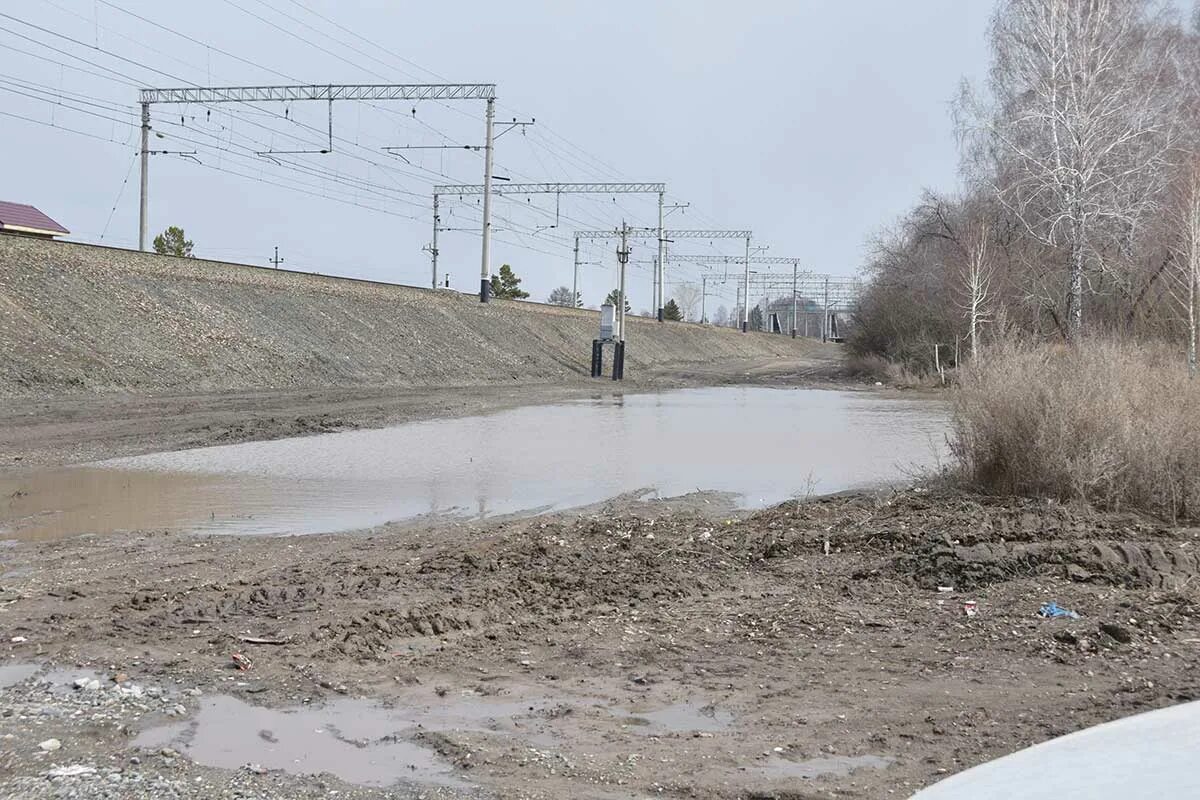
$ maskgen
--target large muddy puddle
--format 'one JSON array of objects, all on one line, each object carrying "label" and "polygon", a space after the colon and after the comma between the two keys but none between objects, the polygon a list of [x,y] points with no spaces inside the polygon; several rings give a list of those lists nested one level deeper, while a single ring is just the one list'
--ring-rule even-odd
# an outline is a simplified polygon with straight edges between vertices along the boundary
[{"label": "large muddy puddle", "polygon": [[388,428],[204,448],[112,460],[0,480],[0,538],[39,539],[127,530],[158,530],[246,534],[300,534],[361,529],[429,514],[475,518],[579,507],[642,489],[663,498],[704,490],[732,493],[741,507],[761,507],[795,497],[905,481],[945,457],[945,408],[931,401],[889,399],[866,393],[751,387],[722,387],[637,395],[608,394],[584,401],[522,408],[489,415],[412,423]]},{"label": "large muddy puddle", "polygon": [[[580,696],[528,696],[521,699],[498,699],[466,694],[430,702],[397,702],[384,705],[363,699],[339,698],[326,705],[276,709],[256,706],[230,696],[207,696],[191,719],[142,730],[132,746],[154,750],[166,747],[177,749],[199,764],[232,770],[247,766],[304,775],[328,773],[354,784],[383,787],[405,784],[469,788],[473,783],[442,755],[440,744],[466,734],[519,741],[518,752],[531,751],[531,744],[559,754],[570,741],[588,748],[615,744],[637,751],[640,736],[656,736],[684,742],[701,735],[737,735],[735,714],[707,702],[689,702],[634,711],[610,705],[599,698]],[[882,756],[831,756],[795,761],[777,753],[767,759],[738,765],[755,779],[767,782],[847,775],[858,769],[887,767],[894,759]]]},{"label": "large muddy puddle", "polygon": [[324,706],[275,709],[255,706],[230,696],[206,696],[192,719],[145,730],[134,740],[134,746],[153,749],[169,746],[179,749],[199,764],[235,770],[247,764],[299,774],[331,773],[351,783],[384,787],[399,783],[430,784],[462,787],[467,785],[437,751],[441,733],[468,733],[512,737],[543,746],[559,747],[579,725],[581,715],[590,719],[636,720],[660,733],[706,730],[714,715],[721,714],[723,728],[734,716],[709,706],[699,710],[686,703],[632,717],[623,709],[607,708],[600,699],[535,696],[520,700],[488,698],[467,694],[431,702],[397,703],[386,706],[366,700],[342,697]]}]

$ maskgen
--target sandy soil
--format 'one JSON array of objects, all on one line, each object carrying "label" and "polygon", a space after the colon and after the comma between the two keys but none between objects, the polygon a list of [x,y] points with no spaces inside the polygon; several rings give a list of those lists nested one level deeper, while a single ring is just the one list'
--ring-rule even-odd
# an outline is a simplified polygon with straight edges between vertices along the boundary
[{"label": "sandy soil", "polygon": [[[149,533],[5,548],[0,612],[10,663],[64,665],[69,671],[19,681],[3,691],[0,793],[25,797],[317,797],[336,789],[341,797],[706,798],[903,797],[951,772],[1090,724],[1197,697],[1196,532],[1132,516],[1100,515],[1036,501],[1006,501],[912,490],[894,495],[845,495],[735,516],[713,495],[645,504],[626,497],[580,513],[476,524],[447,522],[296,539],[205,538]],[[257,732],[229,770],[204,766],[203,726],[163,748],[135,744],[134,734],[156,723],[203,719],[206,705],[225,695],[257,707],[336,709],[356,697],[392,710],[424,708],[424,717],[387,737],[352,740],[368,753],[400,739],[423,747],[448,772],[434,779],[414,768],[415,783],[387,791],[353,786],[334,776],[303,777],[264,763],[263,747],[285,735],[278,726]],[[1037,608],[1050,599],[1079,613],[1080,619],[1040,619]],[[95,774],[47,778],[54,765],[95,768]],[[154,687],[155,699],[126,700],[120,686]],[[100,687],[66,685],[82,669],[94,670]],[[232,717],[226,735],[260,725]],[[233,667],[234,652],[253,659],[250,671]],[[38,744],[53,736],[62,748],[43,753]]]}]

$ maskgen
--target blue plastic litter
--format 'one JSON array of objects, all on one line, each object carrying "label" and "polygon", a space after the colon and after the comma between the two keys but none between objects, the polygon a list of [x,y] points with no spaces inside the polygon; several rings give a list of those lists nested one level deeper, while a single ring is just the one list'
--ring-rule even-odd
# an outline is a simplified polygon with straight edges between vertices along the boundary
[{"label": "blue plastic litter", "polygon": [[1080,615],[1074,611],[1060,607],[1054,601],[1042,603],[1038,613],[1042,618],[1063,618],[1078,619]]}]

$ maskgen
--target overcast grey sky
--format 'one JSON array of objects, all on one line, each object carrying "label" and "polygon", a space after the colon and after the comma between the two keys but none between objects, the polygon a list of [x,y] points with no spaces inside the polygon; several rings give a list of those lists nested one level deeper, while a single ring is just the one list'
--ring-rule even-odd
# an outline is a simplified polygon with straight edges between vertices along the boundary
[{"label": "overcast grey sky", "polygon": [[[985,29],[993,4],[988,0],[669,2],[336,2],[332,0],[32,0],[1,5],[0,60],[0,199],[33,203],[69,228],[80,241],[137,245],[136,86],[227,85],[302,82],[496,82],[499,119],[536,117],[534,128],[506,133],[496,144],[497,174],[530,181],[622,180],[667,182],[670,202],[691,204],[668,219],[671,227],[751,228],[773,256],[801,257],[812,270],[853,275],[861,264],[868,235],[904,212],[924,186],[953,189],[957,159],[947,105],[962,77],[981,79],[986,69]],[[195,159],[165,154],[151,158],[151,231],[181,224],[201,255],[264,265],[277,244],[287,267],[423,285],[429,281],[430,189],[434,183],[480,183],[483,159],[471,150],[411,150],[408,163],[379,149],[386,145],[479,144],[483,137],[483,103],[401,104],[334,104],[334,153],[260,157],[255,151],[320,148],[328,109],[322,104],[155,107],[155,150],[197,151]],[[654,197],[562,196],[513,197],[498,201],[493,269],[511,262],[537,300],[571,279],[573,230],[655,224]],[[441,266],[458,290],[477,290],[479,265],[478,206],[452,198],[442,214]],[[585,243],[582,289],[590,305],[616,284],[611,242]],[[650,306],[650,267],[639,262],[629,278],[634,309]],[[739,253],[739,242],[680,241],[673,247],[681,253]],[[701,268],[672,262],[669,281],[695,278]],[[649,260],[654,245],[648,241],[633,251],[638,262]],[[733,284],[718,288],[725,299],[731,305]]]}]

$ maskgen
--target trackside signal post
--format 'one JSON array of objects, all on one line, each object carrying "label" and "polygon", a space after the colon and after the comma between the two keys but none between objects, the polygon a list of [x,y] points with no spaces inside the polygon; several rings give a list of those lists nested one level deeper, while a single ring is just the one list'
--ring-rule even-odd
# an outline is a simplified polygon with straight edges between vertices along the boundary
[{"label": "trackside signal post", "polygon": [[[617,340],[615,334],[615,306],[606,303],[600,306],[600,325],[599,338],[593,340],[592,345],[591,370],[591,377],[595,378],[603,376],[604,348],[610,345],[614,346],[614,356]],[[613,380],[618,379],[617,370],[614,357],[614,369]]]},{"label": "trackside signal post", "polygon": [[621,231],[621,242],[617,252],[620,269],[619,285],[616,308],[609,304],[602,304],[600,314],[600,337],[592,342],[592,354],[591,377],[600,377],[603,373],[603,350],[608,343],[613,345],[612,380],[623,380],[625,352],[626,292],[626,268],[630,253],[628,245],[629,226],[623,221]]}]

